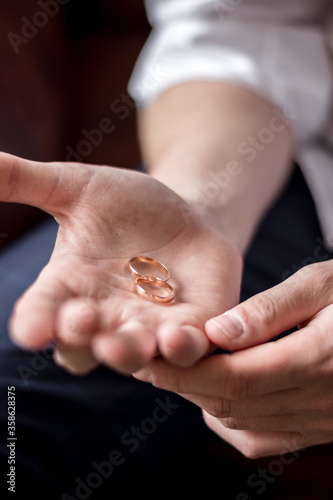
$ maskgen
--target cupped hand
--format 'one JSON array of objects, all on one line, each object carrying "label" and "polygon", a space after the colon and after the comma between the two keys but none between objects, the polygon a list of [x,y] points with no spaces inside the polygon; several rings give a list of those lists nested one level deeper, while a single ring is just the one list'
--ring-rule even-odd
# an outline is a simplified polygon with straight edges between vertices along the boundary
[{"label": "cupped hand", "polygon": [[[207,425],[221,437],[247,456],[252,458],[289,452],[315,445],[333,442],[333,260],[307,266],[282,283],[245,301],[227,312],[208,321],[205,328],[211,342],[231,352],[230,354],[219,354],[208,357],[189,368],[172,367],[162,360],[153,361],[149,366],[135,374],[137,378],[151,382],[157,386],[179,393],[202,408]],[[298,329],[276,341],[277,336],[298,325]]]},{"label": "cupped hand", "polygon": [[[64,163],[37,163],[2,153],[0,157],[0,200],[36,206],[54,216],[59,225],[55,247],[49,262],[35,282],[16,303],[10,322],[10,329],[13,339],[24,348],[35,349],[56,342],[56,361],[72,372],[85,373],[101,363],[121,372],[130,373],[144,365],[158,354],[177,365],[190,365],[209,351],[212,347],[204,332],[204,324],[208,318],[235,305],[238,301],[241,271],[241,260],[237,250],[193,212],[190,217],[183,218],[185,202],[161,183],[142,173],[111,167]],[[146,255],[158,260],[169,268],[171,275],[169,282],[176,291],[176,298],[169,304],[154,303],[139,296],[134,289],[134,280],[127,267],[128,259],[135,255]]]}]

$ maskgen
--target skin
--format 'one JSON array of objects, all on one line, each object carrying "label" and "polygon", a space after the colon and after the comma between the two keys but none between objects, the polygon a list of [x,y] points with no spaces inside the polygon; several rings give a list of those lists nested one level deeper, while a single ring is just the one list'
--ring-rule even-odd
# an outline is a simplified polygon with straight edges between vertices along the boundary
[{"label": "skin", "polygon": [[[206,320],[221,310],[226,310],[237,303],[241,273],[241,261],[238,250],[196,213],[187,221],[181,216],[180,205],[184,207],[184,201],[161,183],[145,174],[109,167],[60,163],[39,163],[0,153],[0,201],[30,204],[53,215],[60,225],[52,257],[35,282],[17,302],[10,320],[10,330],[13,340],[26,349],[37,349],[54,342],[56,346],[55,361],[66,369],[75,373],[86,373],[101,363],[120,372],[129,374],[145,365],[158,354],[164,356],[171,364],[190,365],[213,348],[203,330]],[[127,267],[128,259],[134,255],[149,255],[167,265],[171,274],[170,282],[176,290],[176,298],[171,304],[158,304],[145,300],[133,291],[134,280]]]},{"label": "skin", "polygon": [[[180,394],[202,408],[205,421],[212,430],[246,456],[252,458],[281,453],[333,441],[333,340],[332,331],[333,307],[333,263],[329,261],[311,265],[301,270],[284,282],[236,306],[227,312],[222,311],[205,324],[205,332],[212,343],[232,353],[206,357],[191,367],[174,367],[162,359],[157,359],[133,376],[157,386]],[[207,184],[211,172],[219,172],[231,158],[238,160],[243,169],[223,190],[224,196],[212,198],[209,203],[201,212],[229,241],[234,242],[244,255],[262,217],[288,178],[293,158],[292,123],[276,134],[270,144],[256,154],[251,163],[239,155],[239,145],[258,135],[258,131],[267,126],[274,114],[273,105],[251,92],[226,83],[214,82],[190,82],[173,87],[140,113],[140,129],[144,155],[150,174],[166,183],[193,206],[193,191]],[[299,330],[276,342],[266,343],[277,335],[299,324]]]},{"label": "skin", "polygon": [[[194,366],[185,370],[169,366],[162,360],[157,360],[144,370],[138,372],[135,376],[156,386],[179,393],[202,408],[206,424],[221,437],[250,458],[279,454],[333,441],[333,349],[332,326],[333,308],[333,262],[326,262],[312,265],[302,269],[283,283],[246,301],[240,305],[206,323],[206,332],[211,341],[233,353],[229,355],[218,355],[204,359]],[[297,324],[301,325],[299,330],[280,340],[270,343],[264,343]],[[241,333],[234,337],[229,322],[224,322],[231,316],[241,321]]]},{"label": "skin", "polygon": [[[33,286],[17,304],[11,322],[12,335],[23,347],[34,348],[55,340],[59,347],[55,358],[66,368],[77,372],[92,369],[98,361],[127,374],[137,369],[135,377],[180,394],[202,407],[207,426],[251,459],[333,441],[333,414],[332,391],[333,351],[331,331],[332,315],[332,262],[309,265],[281,284],[236,306],[239,291],[241,264],[238,253],[245,253],[258,224],[288,178],[292,156],[292,135],[288,126],[249,164],[237,154],[239,144],[258,133],[272,117],[272,106],[252,93],[229,85],[202,82],[179,86],[166,93],[140,115],[140,133],[150,177],[111,168],[57,164],[40,165],[1,154],[0,199],[38,206],[55,216],[61,227],[51,261]],[[133,293],[124,269],[130,255],[149,252],[169,266],[172,274],[181,286],[176,303],[170,307],[145,302]],[[197,214],[192,192],[211,180],[209,173],[219,172],[230,158],[237,159],[244,169],[222,191],[227,196],[216,196]],[[265,343],[287,328],[298,325],[300,330],[277,342]],[[231,354],[205,357],[214,344],[229,349]],[[190,216],[180,222],[179,209],[186,201]],[[207,281],[202,280],[202,262],[207,263]],[[229,318],[239,318],[242,327],[235,329],[235,320]],[[151,176],[163,182],[155,184]],[[176,191],[182,198],[174,198]],[[200,276],[192,271],[200,269]]]}]

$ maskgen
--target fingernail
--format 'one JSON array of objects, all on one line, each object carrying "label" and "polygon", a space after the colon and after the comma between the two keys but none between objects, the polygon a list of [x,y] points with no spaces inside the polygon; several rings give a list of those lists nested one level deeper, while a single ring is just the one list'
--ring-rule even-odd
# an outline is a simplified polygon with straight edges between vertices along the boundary
[{"label": "fingernail", "polygon": [[134,373],[132,375],[134,378],[144,382],[147,382],[152,383],[152,378],[151,373],[148,369],[144,368],[143,368],[139,370],[138,370]]},{"label": "fingernail", "polygon": [[244,326],[237,316],[230,313],[226,313],[218,317],[213,318],[208,321],[207,326],[211,333],[223,333],[226,337],[230,339],[234,339],[239,337],[244,334]]}]

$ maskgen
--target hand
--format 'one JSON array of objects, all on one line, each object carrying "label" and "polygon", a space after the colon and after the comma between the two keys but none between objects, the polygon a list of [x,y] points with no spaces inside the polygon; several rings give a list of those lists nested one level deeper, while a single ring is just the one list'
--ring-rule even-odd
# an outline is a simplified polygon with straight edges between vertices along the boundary
[{"label": "hand", "polygon": [[[185,221],[181,214],[180,206],[184,207],[184,201],[162,184],[145,174],[111,167],[58,163],[45,164],[32,162],[0,153],[0,200],[29,204],[40,208],[54,216],[60,226],[54,250],[49,263],[43,270],[37,280],[17,303],[9,325],[13,339],[25,348],[36,349],[53,342],[57,343],[56,361],[71,371],[85,373],[101,363],[121,372],[130,373],[149,362],[157,353],[164,356],[169,362],[181,365],[189,365],[208,352],[211,346],[203,330],[205,322],[209,317],[236,304],[239,296],[241,261],[237,250],[195,214]],[[149,302],[136,294],[133,288],[134,281],[127,268],[128,258],[139,254],[149,255],[167,265],[171,273],[170,283],[176,288],[176,299],[168,305]]]},{"label": "hand", "polygon": [[[207,425],[221,437],[250,458],[289,452],[314,445],[333,442],[333,260],[311,265],[302,269],[286,281],[250,299],[206,323],[206,333],[213,343],[233,353],[209,356],[189,369],[168,366],[164,360],[156,360],[147,368],[135,374],[136,378],[152,382],[156,386],[179,393],[202,408]],[[272,342],[265,343],[298,324],[300,328],[289,335]]]}]

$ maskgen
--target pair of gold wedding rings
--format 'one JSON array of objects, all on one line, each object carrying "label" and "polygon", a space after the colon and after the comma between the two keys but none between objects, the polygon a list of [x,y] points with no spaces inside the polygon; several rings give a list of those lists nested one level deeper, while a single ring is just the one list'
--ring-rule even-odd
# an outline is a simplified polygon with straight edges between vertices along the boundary
[{"label": "pair of gold wedding rings", "polygon": [[[134,286],[136,293],[148,300],[160,303],[169,303],[175,298],[175,289],[167,282],[170,277],[170,273],[167,267],[159,261],[147,256],[134,256],[128,261],[128,266],[131,273],[135,279]],[[157,273],[156,270],[160,271]]]}]

